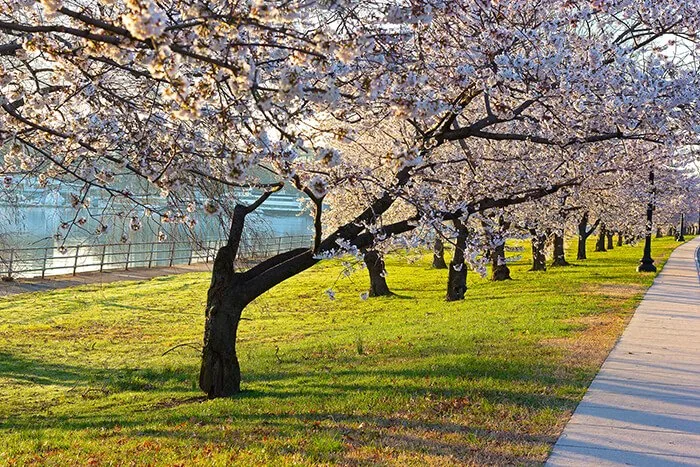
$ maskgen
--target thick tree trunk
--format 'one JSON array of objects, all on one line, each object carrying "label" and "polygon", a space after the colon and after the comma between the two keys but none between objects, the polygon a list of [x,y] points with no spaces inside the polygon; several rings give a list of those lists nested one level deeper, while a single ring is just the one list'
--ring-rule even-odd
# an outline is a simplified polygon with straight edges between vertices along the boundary
[{"label": "thick tree trunk", "polygon": [[505,260],[505,243],[502,243],[494,248],[492,258],[492,270],[491,281],[502,281],[511,279],[510,275],[510,271]]},{"label": "thick tree trunk", "polygon": [[581,236],[580,235],[578,239],[577,258],[579,260],[583,260],[587,259],[586,248],[586,238]]},{"label": "thick tree trunk", "polygon": [[617,235],[617,246],[619,247],[623,246],[623,236],[621,232],[618,232]]},{"label": "thick tree trunk", "polygon": [[586,259],[586,243],[587,237],[586,233],[587,231],[588,217],[588,213],[585,213],[578,225],[578,238],[577,259],[580,260]]},{"label": "thick tree trunk", "polygon": [[434,246],[432,267],[436,269],[446,269],[447,267],[444,256],[444,245],[441,239],[436,238]]},{"label": "thick tree trunk", "polygon": [[663,236],[663,232],[661,227],[657,227],[656,232],[656,238],[662,238]]},{"label": "thick tree trunk", "polygon": [[463,300],[467,289],[466,281],[467,277],[467,266],[465,263],[465,251],[468,232],[466,228],[458,218],[453,221],[454,226],[458,233],[454,253],[449,267],[446,300],[449,301]]},{"label": "thick tree trunk", "polygon": [[565,256],[565,249],[564,238],[563,234],[555,234],[553,240],[553,259],[552,266],[568,266],[571,264],[566,261]]},{"label": "thick tree trunk", "polygon": [[595,251],[598,252],[603,252],[607,251],[606,248],[606,238],[607,232],[604,224],[601,224],[595,247]]},{"label": "thick tree trunk", "polygon": [[614,249],[614,232],[608,231],[606,235],[607,237],[607,249],[610,250]]},{"label": "thick tree trunk", "polygon": [[447,301],[452,301],[463,300],[467,289],[466,284],[467,272],[467,268],[466,264],[452,264],[451,262],[448,275],[448,288],[446,298]]},{"label": "thick tree trunk", "polygon": [[586,243],[587,239],[595,230],[601,220],[597,220],[595,224],[589,229],[587,228],[588,224],[589,216],[588,212],[584,213],[578,226],[578,243],[577,260],[583,260],[587,259],[586,248]]},{"label": "thick tree trunk", "polygon": [[546,271],[546,259],[545,252],[546,234],[539,233],[534,229],[530,229],[531,236],[532,260],[533,261],[531,271]]},{"label": "thick tree trunk", "polygon": [[216,257],[214,264],[211,283],[208,294],[205,324],[204,343],[199,381],[199,386],[210,398],[225,397],[239,393],[241,380],[240,369],[236,353],[236,334],[242,311],[245,305],[237,299],[237,290],[233,268],[233,248],[227,245],[220,249]]},{"label": "thick tree trunk", "polygon": [[364,255],[364,262],[368,270],[370,281],[369,297],[389,296],[393,294],[388,287],[385,277],[386,274],[384,261],[379,253],[375,250],[367,250]]},{"label": "thick tree trunk", "polygon": [[[505,234],[510,226],[510,223],[505,221],[503,216],[499,214],[498,221],[498,229],[496,233],[491,235],[491,243],[497,245],[490,251],[491,271],[491,281],[497,281],[510,280],[510,270],[507,265],[505,254]],[[485,230],[488,231],[488,226],[485,225]]]}]

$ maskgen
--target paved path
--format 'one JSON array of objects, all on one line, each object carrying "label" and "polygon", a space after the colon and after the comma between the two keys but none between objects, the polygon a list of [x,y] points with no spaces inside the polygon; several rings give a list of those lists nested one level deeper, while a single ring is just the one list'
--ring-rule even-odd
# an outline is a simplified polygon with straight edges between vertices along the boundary
[{"label": "paved path", "polygon": [[39,278],[31,279],[18,279],[12,282],[0,282],[0,297],[21,293],[51,290],[87,284],[96,284],[120,281],[138,281],[147,280],[155,277],[192,272],[210,271],[213,264],[201,263],[197,264],[158,268],[137,268],[126,271],[122,270],[101,272],[86,272],[73,275],[48,276],[44,279]]},{"label": "paved path", "polygon": [[662,272],[648,291],[621,338],[601,368],[555,446],[546,466],[595,466],[618,465],[653,466],[700,466],[700,269],[696,264],[700,241],[699,237],[673,251]]}]

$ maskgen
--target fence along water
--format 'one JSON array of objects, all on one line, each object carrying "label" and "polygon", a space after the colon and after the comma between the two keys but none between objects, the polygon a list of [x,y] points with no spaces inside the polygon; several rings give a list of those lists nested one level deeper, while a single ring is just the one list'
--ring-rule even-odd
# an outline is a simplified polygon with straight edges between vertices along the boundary
[{"label": "fence along water", "polygon": [[[82,272],[113,270],[128,270],[132,268],[145,268],[168,267],[187,264],[207,263],[213,260],[223,241],[219,239],[198,241],[179,241],[99,244],[91,245],[66,245],[61,249],[54,247],[18,248],[0,249],[0,278],[26,278],[70,274],[75,275]],[[307,236],[282,236],[278,237],[257,237],[253,239],[244,239],[240,247],[238,258],[244,260],[261,260],[292,249],[310,247],[311,239]]]}]

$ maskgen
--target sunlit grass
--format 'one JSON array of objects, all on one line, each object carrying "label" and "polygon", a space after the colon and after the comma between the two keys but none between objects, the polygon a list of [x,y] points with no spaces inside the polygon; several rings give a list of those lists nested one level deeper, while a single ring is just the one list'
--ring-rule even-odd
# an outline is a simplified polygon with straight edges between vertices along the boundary
[{"label": "sunlit grass", "polygon": [[[208,274],[188,274],[135,283],[117,283],[16,296],[0,300],[0,464],[99,465],[109,464],[220,465],[386,464],[525,463],[542,461],[653,277],[634,272],[642,246],[623,246],[606,253],[594,253],[591,244],[589,260],[542,273],[529,272],[528,255],[512,266],[513,281],[493,283],[470,274],[466,301],[447,303],[443,300],[447,271],[430,270],[430,259],[396,254],[387,261],[388,283],[397,296],[362,301],[359,294],[368,288],[365,271],[343,278],[339,263],[323,263],[272,290],[247,308],[238,339],[244,392],[234,399],[205,401],[196,386]],[[678,244],[668,237],[654,242],[654,257],[660,265]],[[331,302],[323,291],[333,287],[337,299]]]}]

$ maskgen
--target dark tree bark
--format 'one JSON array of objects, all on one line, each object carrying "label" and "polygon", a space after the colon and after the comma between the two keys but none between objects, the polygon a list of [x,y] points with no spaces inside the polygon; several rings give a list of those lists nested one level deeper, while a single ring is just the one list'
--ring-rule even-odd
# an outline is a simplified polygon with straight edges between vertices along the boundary
[{"label": "dark tree bark", "polygon": [[578,243],[577,260],[583,260],[587,259],[586,248],[586,242],[588,238],[595,231],[598,226],[600,219],[599,218],[589,230],[588,227],[589,215],[587,211],[583,215],[578,225]]},{"label": "dark tree bark", "polygon": [[433,258],[432,267],[436,269],[447,269],[447,265],[445,261],[444,254],[444,244],[440,238],[436,238],[433,251]]},{"label": "dark tree bark", "polygon": [[607,249],[610,250],[614,249],[614,232],[610,231],[608,231],[606,235],[607,237]]},{"label": "dark tree bark", "polygon": [[661,227],[657,227],[656,232],[656,238],[662,238],[664,235]]},{"label": "dark tree bark", "polygon": [[240,370],[235,347],[238,326],[243,308],[247,305],[239,288],[239,275],[234,270],[234,262],[243,232],[245,218],[247,211],[245,206],[237,205],[234,210],[233,218],[228,243],[217,252],[213,267],[212,278],[208,292],[205,319],[204,343],[199,381],[200,388],[211,398],[230,396],[240,391]]},{"label": "dark tree bark", "polygon": [[604,223],[601,223],[595,247],[595,252],[603,252],[607,251],[606,248],[606,239],[607,231]]},{"label": "dark tree bark", "polygon": [[[498,239],[500,243],[495,247],[493,249],[491,257],[492,268],[491,281],[499,281],[510,280],[510,270],[507,265],[505,254],[505,238]],[[498,222],[499,230],[499,236],[502,237],[509,227],[509,222],[504,221],[503,216],[499,216]]]},{"label": "dark tree bark", "polygon": [[225,397],[238,393],[240,389],[241,375],[236,350],[237,331],[244,305],[237,297],[237,288],[231,279],[235,276],[228,271],[226,266],[231,259],[228,247],[223,247],[218,253],[216,259],[207,301],[203,354],[199,382],[200,387],[210,398]]},{"label": "dark tree bark", "polygon": [[453,256],[449,266],[446,300],[451,301],[463,300],[467,289],[466,281],[467,277],[467,266],[465,263],[465,252],[468,233],[466,226],[458,219],[454,219],[453,224],[458,233]]},{"label": "dark tree bark", "polygon": [[533,261],[531,271],[546,271],[546,264],[545,247],[547,236],[545,233],[538,233],[536,229],[529,229],[531,236],[532,260]]},{"label": "dark tree bark", "polygon": [[622,232],[618,232],[617,235],[617,245],[618,247],[622,247],[623,245],[623,237]]},{"label": "dark tree bark", "polygon": [[563,233],[561,234],[555,233],[553,240],[553,259],[552,266],[556,267],[559,266],[568,266],[571,264],[566,261],[565,256],[565,251],[564,238]]},{"label": "dark tree bark", "polygon": [[370,281],[369,297],[389,296],[392,295],[385,278],[385,265],[383,259],[379,253],[375,250],[370,250],[365,251],[364,258],[364,262],[368,270]]},{"label": "dark tree bark", "polygon": [[[228,397],[240,392],[241,376],[236,349],[237,330],[244,308],[258,296],[284,280],[310,267],[317,262],[310,248],[302,248],[279,254],[274,257],[264,261],[245,272],[237,272],[234,267],[245,224],[245,218],[265,201],[274,191],[267,191],[251,206],[235,205],[227,244],[218,250],[213,266],[212,277],[207,297],[202,357],[199,380],[199,385],[209,398]],[[316,199],[319,213],[321,200]]]},{"label": "dark tree bark", "polygon": [[510,275],[510,271],[505,260],[505,243],[503,243],[494,248],[494,253],[491,258],[492,262],[492,270],[491,281],[502,281],[511,279]]}]

